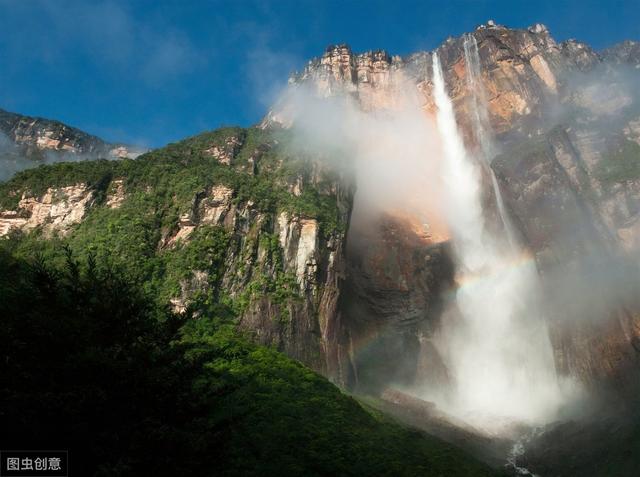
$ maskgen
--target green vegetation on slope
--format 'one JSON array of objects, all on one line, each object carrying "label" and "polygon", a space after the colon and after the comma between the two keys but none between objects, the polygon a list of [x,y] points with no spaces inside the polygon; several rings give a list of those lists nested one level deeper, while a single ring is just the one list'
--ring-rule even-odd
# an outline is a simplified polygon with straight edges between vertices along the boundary
[{"label": "green vegetation on slope", "polygon": [[157,304],[125,273],[90,255],[86,260],[79,260],[66,248],[63,262],[49,262],[38,256],[26,260],[15,256],[15,244],[3,240],[0,257],[0,314],[4,320],[0,332],[0,424],[3,448],[68,448],[76,475],[274,475],[318,475],[459,476],[491,475],[486,468],[441,441],[402,427],[365,410],[316,373],[273,350],[255,345],[233,330],[233,308],[219,302],[201,317],[177,316]]},{"label": "green vegetation on slope", "polygon": [[[298,176],[308,179],[312,171],[312,163],[309,158],[290,154],[287,150],[287,131],[271,132],[256,129],[225,128],[202,134],[145,154],[136,159],[87,161],[46,165],[20,172],[8,182],[0,184],[0,208],[15,208],[23,192],[39,197],[50,187],[61,187],[84,183],[104,196],[113,178],[124,178],[131,209],[138,211],[142,209],[154,214],[159,225],[173,225],[180,214],[188,211],[196,192],[202,191],[213,185],[223,184],[233,189],[235,203],[253,201],[258,209],[267,212],[284,210],[319,219],[327,231],[341,226],[334,198],[315,187],[305,187],[300,196],[291,195],[287,187],[289,181]],[[214,146],[224,147],[229,138],[238,138],[244,142],[230,167],[222,164],[207,151]],[[248,167],[248,157],[260,156],[256,170]]]},{"label": "green vegetation on slope", "polygon": [[[15,254],[25,256],[37,252],[61,263],[60,247],[52,247],[54,243],[67,245],[79,256],[85,258],[90,254],[121,269],[136,280],[163,305],[181,293],[181,285],[197,271],[206,272],[208,289],[206,296],[198,296],[201,305],[219,300],[219,267],[229,251],[240,253],[247,236],[236,236],[215,226],[201,225],[190,235],[189,240],[171,247],[162,247],[163,239],[177,230],[179,217],[193,213],[195,197],[213,186],[224,185],[234,190],[232,200],[236,205],[252,203],[252,208],[273,218],[282,211],[318,219],[322,233],[328,235],[345,227],[335,197],[322,182],[315,184],[310,181],[313,165],[311,159],[288,153],[286,131],[265,131],[257,129],[226,128],[199,135],[148,153],[135,160],[109,161],[105,160],[54,164],[24,171],[0,186],[0,207],[15,208],[23,193],[40,197],[48,188],[70,186],[83,183],[95,191],[96,199],[81,222],[64,238],[42,241],[37,231],[25,236],[14,236]],[[288,290],[292,277],[285,274],[280,263],[275,264],[279,279],[272,283],[253,282],[252,290],[282,298],[294,298]],[[223,165],[207,151],[216,146],[223,148],[233,139],[241,143],[230,166]],[[108,192],[114,189],[114,179],[123,181],[125,199],[119,208],[109,208],[105,202]],[[299,197],[289,193],[289,185],[300,177],[304,179],[305,185]],[[249,159],[258,155],[261,159],[250,169]],[[279,251],[271,252],[276,263]]]},{"label": "green vegetation on slope", "polygon": [[599,180],[605,183],[621,183],[634,180],[640,178],[640,145],[630,140],[623,140],[620,145],[604,157],[598,165],[596,171],[596,175]]},{"label": "green vegetation on slope", "polygon": [[[95,191],[97,199],[81,222],[64,237],[43,237],[40,231],[0,239],[0,374],[0,425],[4,448],[69,448],[76,475],[394,475],[489,475],[487,469],[456,449],[426,435],[402,427],[361,406],[316,373],[272,349],[258,346],[236,331],[235,322],[251,298],[267,294],[275,305],[300,300],[296,278],[284,270],[279,240],[266,228],[257,232],[257,223],[247,223],[243,233],[213,225],[199,225],[187,240],[166,248],[162,243],[177,228],[179,217],[193,212],[195,196],[216,184],[232,187],[234,204],[254,203],[253,208],[271,219],[284,210],[319,219],[324,235],[343,227],[335,197],[324,183],[307,180],[314,172],[310,160],[289,156],[278,133],[230,128],[200,135],[132,160],[56,164],[25,171],[0,187],[0,205],[14,208],[23,194],[39,196],[49,188],[86,184]],[[262,251],[266,263],[233,299],[220,283],[232,253],[235,267],[244,267],[246,250]],[[166,304],[196,272],[206,277],[207,286],[194,291],[191,304],[184,315],[174,315]],[[205,152],[214,145],[224,147],[233,136],[244,144],[228,167]],[[105,202],[117,179],[122,181],[126,197],[118,208],[109,208]],[[289,186],[302,176],[306,181],[301,196],[290,195]],[[260,163],[252,160],[260,147]]]}]

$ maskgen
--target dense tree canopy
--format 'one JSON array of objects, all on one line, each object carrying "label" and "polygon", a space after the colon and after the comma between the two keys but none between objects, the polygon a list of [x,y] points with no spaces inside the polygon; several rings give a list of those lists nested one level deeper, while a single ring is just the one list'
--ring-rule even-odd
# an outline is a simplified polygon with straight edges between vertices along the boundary
[{"label": "dense tree canopy", "polygon": [[178,317],[149,297],[134,279],[94,257],[79,260],[66,248],[64,263],[35,255],[28,260],[14,256],[12,243],[4,240],[0,254],[0,372],[3,378],[0,388],[0,424],[3,448],[68,448],[75,475],[485,475],[490,472],[458,450],[417,431],[408,430],[363,407],[313,371],[273,350],[253,344],[234,330],[232,308],[216,302],[196,319],[189,313]]}]

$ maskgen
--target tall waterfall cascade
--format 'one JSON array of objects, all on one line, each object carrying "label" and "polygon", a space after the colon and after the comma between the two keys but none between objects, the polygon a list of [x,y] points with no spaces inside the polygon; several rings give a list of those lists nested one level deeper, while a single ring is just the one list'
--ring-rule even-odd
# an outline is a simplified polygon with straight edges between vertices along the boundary
[{"label": "tall waterfall cascade", "polygon": [[[442,326],[434,342],[447,368],[451,384],[447,393],[430,390],[426,383],[423,392],[424,397],[433,400],[444,410],[459,417],[471,420],[483,416],[489,420],[501,418],[538,424],[553,418],[562,400],[546,323],[540,309],[537,272],[534,261],[518,245],[503,204],[495,176],[492,183],[506,238],[486,227],[482,199],[481,167],[486,167],[494,152],[485,99],[481,83],[478,49],[472,34],[465,39],[466,75],[472,98],[472,120],[480,150],[472,155],[465,146],[457,124],[451,99],[448,95],[438,53],[433,54],[433,91],[437,114],[437,127],[442,146],[441,175],[446,188],[446,210],[453,241],[456,266],[456,287],[442,319]],[[505,247],[505,238],[512,246]]]},{"label": "tall waterfall cascade", "polygon": [[509,244],[513,251],[517,252],[519,248],[513,226],[509,218],[495,174],[489,163],[497,152],[492,139],[492,130],[488,115],[488,105],[481,77],[481,68],[477,42],[473,34],[465,34],[463,43],[466,71],[467,84],[470,91],[471,108],[470,109],[474,127],[474,131],[480,150],[481,157],[491,178],[493,192],[496,199],[497,209]]}]

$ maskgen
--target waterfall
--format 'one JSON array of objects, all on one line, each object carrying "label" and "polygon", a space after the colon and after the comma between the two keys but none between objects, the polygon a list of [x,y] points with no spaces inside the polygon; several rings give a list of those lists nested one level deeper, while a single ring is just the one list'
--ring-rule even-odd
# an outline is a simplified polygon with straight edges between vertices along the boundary
[{"label": "waterfall", "polygon": [[513,251],[517,251],[518,246],[516,241],[514,229],[508,215],[495,173],[489,164],[496,153],[492,137],[491,127],[488,116],[488,104],[481,80],[481,69],[477,43],[473,34],[464,34],[463,45],[466,69],[467,84],[471,93],[470,97],[471,103],[470,111],[474,127],[474,133],[480,148],[481,155],[487,170],[490,175],[498,212],[509,244]]},{"label": "waterfall", "polygon": [[472,105],[471,112],[475,127],[474,132],[478,140],[484,160],[489,162],[494,152],[493,142],[491,139],[491,128],[486,107],[487,103],[484,89],[481,84],[481,71],[477,43],[473,34],[465,34],[463,42],[466,70],[467,83],[469,88],[472,93],[471,98]]},{"label": "waterfall", "polygon": [[[516,253],[501,246],[502,241],[485,225],[482,201],[480,165],[491,157],[492,144],[479,83],[479,65],[475,40],[464,45],[468,60],[469,87],[474,89],[473,121],[480,146],[482,158],[472,157],[467,151],[457,126],[452,103],[447,93],[438,53],[433,54],[433,93],[437,111],[437,127],[442,145],[441,175],[446,188],[445,206],[451,232],[457,269],[456,277],[457,287],[445,314],[436,344],[447,366],[452,383],[450,395],[425,394],[448,412],[472,420],[484,416],[494,423],[498,417],[536,423],[551,419],[560,402],[560,393],[546,324],[540,311],[537,290],[537,273],[534,261],[524,253]],[[503,206],[502,211],[505,233],[511,228]],[[495,178],[493,184],[499,202],[499,191]]]}]

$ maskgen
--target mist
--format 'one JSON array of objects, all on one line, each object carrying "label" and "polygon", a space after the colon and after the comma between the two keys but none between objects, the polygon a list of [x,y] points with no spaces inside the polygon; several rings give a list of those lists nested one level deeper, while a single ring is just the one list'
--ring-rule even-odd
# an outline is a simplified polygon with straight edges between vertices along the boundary
[{"label": "mist", "polygon": [[447,201],[466,213],[448,215],[454,231],[453,240],[458,267],[457,276],[458,287],[443,320],[442,328],[435,342],[452,376],[452,389],[444,395],[426,388],[423,392],[450,413],[487,427],[492,425],[497,417],[538,424],[553,420],[566,398],[563,384],[557,376],[545,318],[539,305],[540,298],[537,270],[527,251],[515,241],[515,234],[501,204],[501,193],[495,180],[491,180],[502,225],[500,236],[487,226],[482,201],[479,167],[486,159],[481,156],[492,149],[480,109],[487,110],[482,95],[475,90],[478,72],[472,69],[477,62],[477,48],[472,36],[465,38],[465,48],[468,85],[472,90],[474,131],[482,147],[474,158],[466,149],[456,123],[453,107],[447,92],[437,52],[433,55],[434,91],[439,129],[445,145],[446,177],[451,181]]},{"label": "mist", "polygon": [[[538,426],[582,412],[592,391],[585,386],[579,371],[557,357],[567,344],[558,343],[558,326],[579,331],[572,334],[579,337],[589,325],[607,326],[621,309],[637,310],[640,306],[640,252],[621,250],[590,206],[578,198],[575,219],[554,231],[552,238],[562,248],[554,251],[557,264],[546,263],[530,246],[513,211],[508,208],[491,164],[512,138],[496,136],[492,130],[475,37],[471,33],[463,38],[470,136],[461,132],[436,51],[431,55],[431,69],[424,72],[424,89],[416,88],[416,79],[408,80],[400,70],[391,70],[386,92],[392,98],[372,107],[371,96],[362,102],[354,91],[337,83],[293,82],[287,87],[268,116],[293,132],[292,149],[317,154],[331,165],[351,174],[357,187],[349,232],[351,244],[359,228],[370,228],[383,215],[406,218],[434,245],[443,242],[451,243],[455,270],[455,286],[443,297],[444,307],[430,341],[445,365],[449,383],[423,376],[411,385],[389,381],[392,386],[436,404],[440,410],[483,429],[498,431],[505,421]],[[536,132],[541,135],[559,123],[586,130],[593,127],[619,136],[624,120],[638,113],[639,71],[609,62],[588,72],[574,71],[561,76],[556,100],[543,104]],[[550,204],[548,213],[553,214],[564,209],[563,204]],[[576,239],[584,248],[576,250]]]},{"label": "mist", "polygon": [[293,150],[318,154],[327,162],[352,176],[357,188],[352,221],[364,220],[383,213],[410,214],[417,217],[422,227],[436,240],[446,240],[448,233],[440,205],[444,185],[439,170],[441,153],[437,130],[433,118],[426,115],[422,109],[418,95],[409,90],[398,97],[395,109],[368,111],[362,110],[356,100],[347,95],[321,97],[313,87],[303,84],[290,87],[278,102],[278,119],[291,127],[293,134]]},{"label": "mist", "polygon": [[561,105],[556,105],[557,110],[553,111],[561,118],[574,117],[577,113],[582,113],[582,122],[597,121],[601,127],[608,123],[612,126],[625,119],[628,115],[640,112],[640,70],[627,65],[613,64],[602,64],[588,71],[577,71],[564,75],[562,81],[565,86],[568,101]]},{"label": "mist", "polygon": [[[434,243],[452,239],[457,267],[457,287],[449,299],[435,343],[452,379],[449,386],[434,389],[429,382],[417,383],[407,391],[434,402],[449,414],[489,427],[496,417],[542,424],[554,418],[564,398],[562,385],[555,372],[552,351],[541,306],[535,262],[526,250],[514,246],[511,228],[505,216],[500,228],[500,236],[493,235],[487,223],[482,203],[483,192],[482,165],[486,158],[470,156],[457,129],[452,107],[440,74],[434,93],[438,110],[435,116],[424,111],[424,101],[414,88],[398,89],[392,108],[364,111],[350,95],[324,96],[308,84],[292,85],[278,102],[274,116],[294,132],[293,148],[319,152],[334,165],[341,165],[354,176],[357,190],[352,218],[352,234],[359,223],[367,224],[383,213],[413,216]],[[440,69],[434,56],[434,71]]]},{"label": "mist", "polygon": [[[97,160],[97,159],[118,160],[119,158],[105,152],[79,153],[69,151],[47,150],[40,150],[35,154],[29,154],[25,147],[17,145],[7,135],[0,131],[0,182],[6,181],[10,179],[17,173],[24,170],[33,168],[43,165],[52,164],[60,162],[75,162]],[[134,158],[145,151],[141,148],[132,148],[128,156]]]}]

